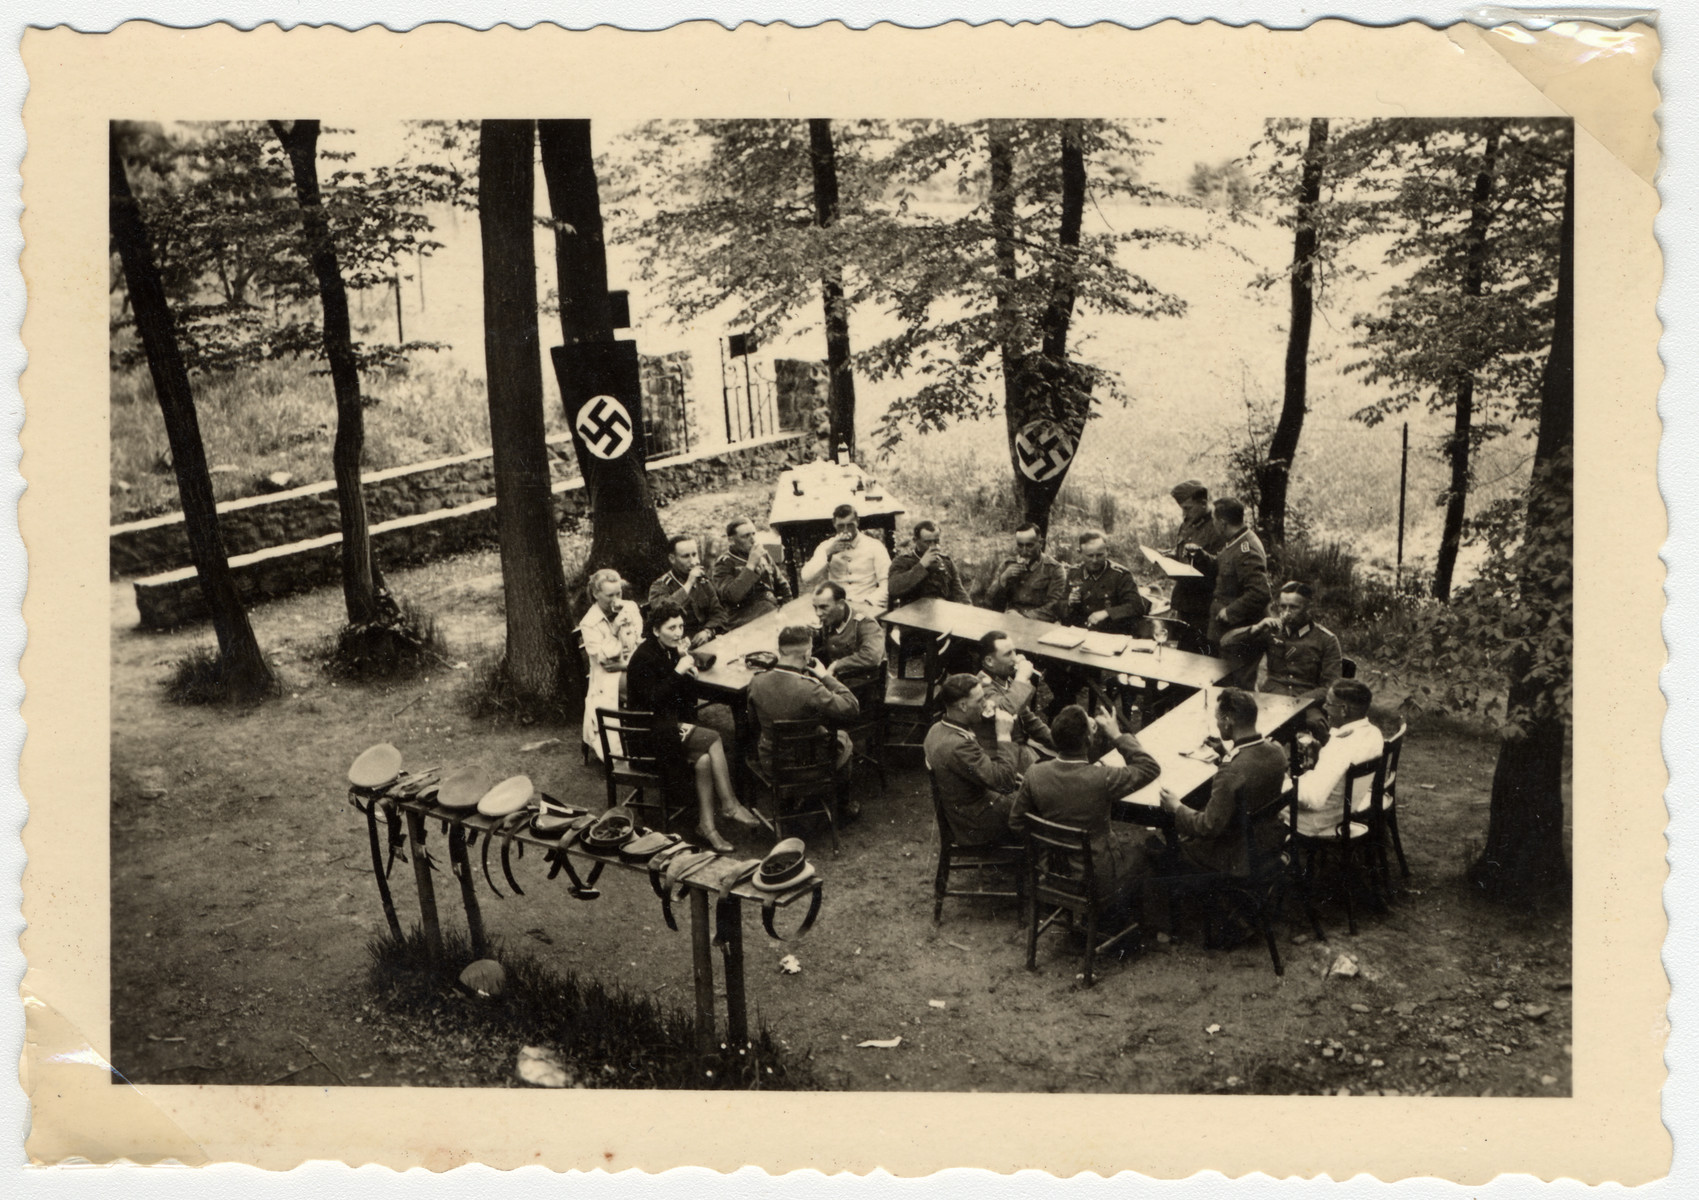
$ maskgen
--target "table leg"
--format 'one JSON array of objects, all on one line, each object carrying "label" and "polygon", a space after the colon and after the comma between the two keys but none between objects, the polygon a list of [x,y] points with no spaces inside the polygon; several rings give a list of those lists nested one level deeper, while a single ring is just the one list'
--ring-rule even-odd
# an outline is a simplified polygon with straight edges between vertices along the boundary
[{"label": "table leg", "polygon": [[744,1048],[749,1041],[743,955],[742,905],[740,901],[730,898],[719,901],[720,916],[719,925],[725,938],[724,947],[728,1043],[734,1049]]},{"label": "table leg", "polygon": [[696,1044],[699,1058],[706,1059],[713,1057],[716,1052],[714,978],[711,944],[712,935],[707,893],[703,888],[688,888],[691,909],[696,1031]]},{"label": "table leg", "polygon": [[464,829],[458,825],[453,825],[449,835],[449,852],[454,873],[458,880],[474,955],[479,958],[487,957],[487,942],[470,864]]},{"label": "table leg", "polygon": [[428,948],[433,956],[442,958],[444,951],[434,892],[434,886],[425,849],[425,821],[422,815],[413,811],[407,811],[407,821],[412,849],[412,859],[421,912],[422,924]]}]

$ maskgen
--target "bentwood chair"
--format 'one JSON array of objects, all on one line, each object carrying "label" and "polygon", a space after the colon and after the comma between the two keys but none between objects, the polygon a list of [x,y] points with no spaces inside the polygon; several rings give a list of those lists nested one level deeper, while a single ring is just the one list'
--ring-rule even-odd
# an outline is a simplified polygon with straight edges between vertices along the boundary
[{"label": "bentwood chair", "polygon": [[1270,918],[1283,912],[1289,881],[1289,839],[1284,824],[1289,802],[1284,797],[1253,813],[1241,805],[1237,818],[1245,849],[1247,869],[1243,874],[1224,872],[1188,872],[1165,876],[1162,881],[1172,899],[1177,893],[1202,897],[1205,901],[1205,947],[1216,948],[1223,944],[1216,931],[1218,918],[1225,927],[1242,920],[1252,925],[1263,938],[1277,976],[1283,976],[1284,968]]},{"label": "bentwood chair", "polygon": [[764,794],[770,805],[762,818],[772,829],[776,841],[785,839],[784,823],[817,814],[823,815],[830,830],[833,853],[838,851],[837,812],[846,799],[847,773],[837,768],[838,742],[836,732],[812,720],[775,721],[773,725],[771,766],[764,768],[757,753],[749,754],[747,765],[757,792]]},{"label": "bentwood chair", "polygon": [[1411,875],[1402,845],[1398,822],[1397,795],[1397,782],[1398,768],[1408,723],[1401,722],[1398,730],[1385,740],[1383,753],[1386,765],[1383,792],[1382,810],[1386,831],[1389,835],[1402,877],[1406,879]]},{"label": "bentwood chair", "polygon": [[[934,924],[940,924],[945,898],[1020,898],[1024,892],[1024,850],[1021,844],[1005,843],[981,846],[964,845],[956,841],[950,827],[936,778],[929,768],[928,775],[938,836],[939,853],[934,882]],[[982,886],[973,888],[951,887],[952,873],[972,872],[975,882],[982,881],[987,873],[1013,874],[1013,886],[1000,889]]]},{"label": "bentwood chair", "polygon": [[596,711],[608,807],[620,805],[620,789],[632,789],[624,803],[629,807],[656,813],[656,828],[669,829],[673,818],[691,810],[692,802],[683,799],[690,783],[681,765],[661,759],[654,713],[598,707]]},{"label": "bentwood chair", "polygon": [[[1378,837],[1384,820],[1384,785],[1387,761],[1384,752],[1373,760],[1347,769],[1342,788],[1341,819],[1321,835],[1299,833],[1297,823],[1298,805],[1295,787],[1288,795],[1293,851],[1292,859],[1293,875],[1302,896],[1306,915],[1318,940],[1326,940],[1313,903],[1318,858],[1331,853],[1347,913],[1349,935],[1358,934],[1354,895],[1358,881],[1366,882],[1370,893],[1383,903],[1380,880],[1385,868],[1384,846]],[[1370,795],[1367,810],[1359,812],[1355,801],[1366,787]]]},{"label": "bentwood chair", "polygon": [[[1070,931],[1083,919],[1085,940],[1083,973],[1086,987],[1095,983],[1094,969],[1095,957],[1138,932],[1140,923],[1133,921],[1100,942],[1097,937],[1100,917],[1106,915],[1096,888],[1096,867],[1088,831],[1029,814],[1024,817],[1026,832],[1025,862],[1027,933],[1027,970],[1035,971],[1038,937],[1060,919]],[[1048,915],[1040,917],[1042,907],[1050,907]]]}]

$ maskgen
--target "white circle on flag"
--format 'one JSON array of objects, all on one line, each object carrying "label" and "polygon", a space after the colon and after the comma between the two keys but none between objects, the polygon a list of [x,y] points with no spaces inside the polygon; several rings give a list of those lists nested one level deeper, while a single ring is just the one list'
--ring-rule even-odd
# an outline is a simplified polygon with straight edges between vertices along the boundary
[{"label": "white circle on flag", "polygon": [[619,399],[609,395],[597,395],[586,401],[578,411],[574,425],[585,447],[594,455],[605,460],[617,459],[626,453],[634,441],[633,423],[629,411]]},{"label": "white circle on flag", "polygon": [[1071,461],[1077,447],[1077,440],[1061,426],[1053,421],[1040,419],[1029,422],[1018,433],[1015,442],[1016,455],[1021,472],[1034,482],[1043,483],[1062,473]]}]

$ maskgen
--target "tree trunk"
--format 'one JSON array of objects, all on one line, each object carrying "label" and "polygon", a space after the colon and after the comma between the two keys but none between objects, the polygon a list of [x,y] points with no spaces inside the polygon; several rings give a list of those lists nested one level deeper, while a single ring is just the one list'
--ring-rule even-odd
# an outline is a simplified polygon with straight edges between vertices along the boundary
[{"label": "tree trunk", "polygon": [[1329,126],[1327,118],[1315,118],[1310,121],[1308,141],[1297,197],[1293,263],[1290,277],[1291,315],[1284,370],[1284,392],[1282,408],[1258,482],[1260,523],[1263,537],[1271,547],[1283,544],[1286,532],[1286,515],[1290,473],[1298,448],[1307,406],[1307,363],[1313,319],[1314,261],[1319,247],[1316,214],[1325,169]]},{"label": "tree trunk", "polygon": [[[1083,429],[1090,395],[1066,353],[1076,289],[1075,271],[1083,221],[1086,181],[1083,147],[1077,120],[1062,122],[1061,151],[1061,213],[1055,262],[1049,278],[1049,295],[1040,321],[1041,343],[1038,354],[1028,353],[1022,317],[1017,310],[1013,149],[1006,124],[993,122],[989,136],[991,168],[991,219],[997,275],[999,344],[1004,374],[1006,430],[1013,474],[1024,518],[1047,532],[1051,509],[1071,467]],[[1041,418],[1053,425],[1038,442],[1022,436],[1029,423]]]},{"label": "tree trunk", "polygon": [[393,606],[380,599],[382,579],[371,550],[361,479],[364,435],[360,380],[352,341],[347,295],[319,188],[316,154],[321,122],[301,119],[291,123],[275,120],[270,124],[289,157],[301,210],[301,220],[310,263],[316,278],[323,308],[323,337],[337,406],[337,427],[333,450],[333,471],[340,514],[342,583],[349,623],[368,624],[393,615]]},{"label": "tree trunk", "polygon": [[[1458,381],[1453,432],[1445,447],[1452,475],[1446,497],[1446,512],[1436,564],[1433,595],[1448,602],[1461,539],[1469,486],[1474,388],[1473,374],[1464,373]],[[1478,298],[1482,293],[1488,248],[1487,237],[1492,215],[1492,201],[1502,126],[1496,123],[1488,125],[1482,165],[1475,182],[1466,237],[1468,248],[1462,294],[1467,298]]]},{"label": "tree trunk", "polygon": [[[1502,740],[1493,779],[1486,848],[1467,873],[1471,882],[1489,896],[1515,903],[1566,892],[1571,881],[1562,843],[1562,769],[1567,730],[1565,715],[1549,701],[1552,690],[1569,682],[1572,663],[1542,664],[1547,673],[1555,664],[1562,678],[1530,672],[1530,655],[1524,654],[1512,663],[1507,715],[1512,730]],[[1558,278],[1551,351],[1542,378],[1540,418],[1519,574],[1534,585],[1523,590],[1522,605],[1530,628],[1541,628],[1571,612],[1573,548],[1574,320],[1574,161],[1571,129],[1560,240]]]},{"label": "tree trunk", "polygon": [[486,369],[496,495],[496,512],[505,597],[506,623],[505,675],[517,694],[528,700],[570,700],[569,604],[556,533],[545,436],[534,244],[533,122],[524,120],[485,120],[481,124],[479,160],[479,211],[482,248]]},{"label": "tree trunk", "polygon": [[[647,482],[641,390],[623,367],[608,366],[608,356],[637,358],[633,343],[614,343],[602,218],[588,120],[546,120],[538,122],[542,161],[554,226],[562,332],[566,353],[555,353],[556,369],[590,508],[593,540],[584,571],[608,567],[618,570],[640,597],[646,596],[648,583],[666,568],[666,541]],[[587,447],[577,420],[581,406],[599,394],[614,394],[629,416],[628,443],[622,452],[606,459]],[[622,392],[577,395],[570,389],[604,378],[622,380]],[[585,350],[581,356],[575,346],[630,346],[628,351]],[[584,356],[595,361],[578,370]]]},{"label": "tree trunk", "polygon": [[[841,271],[835,261],[821,276],[829,374],[829,406],[832,446],[843,444],[855,448],[855,383],[849,360],[851,355],[848,314],[844,297]],[[837,223],[839,216],[839,194],[834,144],[829,119],[809,119],[809,125],[816,222],[821,229],[828,229]]]},{"label": "tree trunk", "polygon": [[109,222],[122,264],[138,333],[143,343],[167,433],[193,561],[218,640],[222,681],[226,696],[233,700],[254,700],[275,691],[276,681],[260,650],[228,566],[190,384],[176,340],[173,318],[149,240],[122,159],[115,123],[109,127]]}]

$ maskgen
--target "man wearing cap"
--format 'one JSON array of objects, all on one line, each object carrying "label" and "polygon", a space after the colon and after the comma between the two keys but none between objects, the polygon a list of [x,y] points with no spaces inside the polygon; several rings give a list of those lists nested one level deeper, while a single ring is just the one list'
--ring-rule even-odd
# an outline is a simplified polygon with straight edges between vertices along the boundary
[{"label": "man wearing cap", "polygon": [[728,550],[716,560],[712,578],[720,599],[728,614],[728,629],[735,629],[773,611],[791,598],[788,583],[765,549],[757,542],[756,527],[748,518],[738,517],[727,524]]},{"label": "man wearing cap", "polygon": [[1213,559],[1192,553],[1187,547],[1194,546],[1211,556],[1220,552],[1226,542],[1212,519],[1208,488],[1200,481],[1193,479],[1178,483],[1170,492],[1182,511],[1182,521],[1175,534],[1173,557],[1203,572],[1202,577],[1175,578],[1170,599],[1173,614],[1203,634],[1208,632],[1210,602],[1214,592],[1215,576]]},{"label": "man wearing cap", "polygon": [[1264,617],[1271,598],[1267,575],[1267,557],[1260,540],[1247,526],[1244,505],[1235,498],[1225,497],[1216,500],[1213,506],[1216,528],[1224,543],[1219,553],[1211,555],[1199,545],[1189,546],[1197,557],[1212,560],[1215,570],[1215,586],[1210,609],[1209,640],[1217,646],[1228,631],[1255,623]]},{"label": "man wearing cap", "polygon": [[1309,616],[1312,587],[1305,581],[1291,581],[1283,585],[1274,603],[1272,614],[1254,624],[1230,631],[1222,638],[1221,653],[1234,667],[1233,686],[1254,687],[1259,663],[1266,656],[1267,670],[1260,691],[1286,696],[1310,698],[1317,703],[1306,714],[1306,721],[1322,726],[1317,736],[1325,736],[1325,719],[1319,711],[1331,685],[1342,677],[1342,652],[1337,636]]},{"label": "man wearing cap", "polygon": [[1001,564],[987,594],[988,606],[999,611],[1010,612],[1035,620],[1059,623],[1065,613],[1068,587],[1066,567],[1045,552],[1045,537],[1036,524],[1028,522],[1018,527],[1015,533],[1015,555]]},{"label": "man wearing cap", "polygon": [[834,537],[821,543],[802,569],[799,582],[803,591],[809,591],[828,581],[839,585],[857,611],[870,617],[886,610],[890,555],[878,533],[859,531],[859,512],[850,504],[839,504],[833,512]]},{"label": "man wearing cap", "polygon": [[925,762],[935,784],[953,838],[960,844],[978,846],[1010,841],[1009,820],[1013,798],[1024,771],[1034,760],[1031,751],[1009,740],[1015,718],[1002,709],[995,710],[995,739],[992,750],[984,749],[968,726],[981,715],[985,705],[984,686],[972,675],[958,674],[947,677],[939,688],[939,698],[944,707],[942,718],[931,726],[924,741]]},{"label": "man wearing cap", "polygon": [[717,591],[701,563],[697,540],[689,535],[674,535],[668,539],[670,570],[652,583],[648,597],[651,608],[661,599],[671,599],[683,609],[686,633],[691,649],[726,631],[729,626],[729,619]]},{"label": "man wearing cap", "polygon": [[[749,684],[748,703],[760,730],[755,759],[771,779],[774,724],[779,721],[818,721],[822,727],[854,720],[861,711],[856,697],[811,654],[814,632],[811,627],[798,625],[781,630],[778,640],[779,665],[756,675]],[[849,735],[841,729],[837,731],[838,753],[836,765],[840,770],[848,760],[852,749]]]}]

